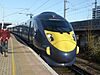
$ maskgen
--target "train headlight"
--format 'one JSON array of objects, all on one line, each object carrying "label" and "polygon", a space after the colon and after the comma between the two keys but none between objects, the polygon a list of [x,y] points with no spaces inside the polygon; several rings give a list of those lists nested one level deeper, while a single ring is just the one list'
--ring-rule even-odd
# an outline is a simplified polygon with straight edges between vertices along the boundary
[{"label": "train headlight", "polygon": [[50,42],[54,40],[53,36],[51,35],[53,34],[47,34],[47,37]]},{"label": "train headlight", "polygon": [[50,54],[50,47],[47,47],[46,50],[46,52],[49,56]]},{"label": "train headlight", "polygon": [[66,56],[68,56],[68,53],[63,54]]},{"label": "train headlight", "polygon": [[77,45],[77,49],[76,54],[80,53],[79,52],[79,47]]}]

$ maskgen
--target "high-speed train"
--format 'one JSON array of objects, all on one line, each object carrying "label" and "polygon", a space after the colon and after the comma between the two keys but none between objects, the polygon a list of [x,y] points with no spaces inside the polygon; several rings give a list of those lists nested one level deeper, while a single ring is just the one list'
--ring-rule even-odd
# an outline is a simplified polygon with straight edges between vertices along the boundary
[{"label": "high-speed train", "polygon": [[21,25],[14,27],[13,28],[13,33],[21,37],[27,41],[29,43],[35,46],[40,53],[39,53],[42,58],[50,65],[55,66],[70,66],[75,63],[76,58],[76,54],[80,53],[79,52],[79,47],[77,45],[75,34],[72,27],[70,23],[65,20],[64,18],[53,12],[44,12],[38,15],[33,18],[30,19],[26,22],[21,24]]}]

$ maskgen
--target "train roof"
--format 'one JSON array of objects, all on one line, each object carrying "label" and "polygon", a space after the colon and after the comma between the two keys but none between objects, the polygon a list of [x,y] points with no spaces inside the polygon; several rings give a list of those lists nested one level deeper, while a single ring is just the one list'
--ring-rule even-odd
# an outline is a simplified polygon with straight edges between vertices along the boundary
[{"label": "train roof", "polygon": [[43,19],[64,19],[64,18],[57,14],[53,12],[44,12],[42,13],[37,16],[36,17],[36,18]]}]

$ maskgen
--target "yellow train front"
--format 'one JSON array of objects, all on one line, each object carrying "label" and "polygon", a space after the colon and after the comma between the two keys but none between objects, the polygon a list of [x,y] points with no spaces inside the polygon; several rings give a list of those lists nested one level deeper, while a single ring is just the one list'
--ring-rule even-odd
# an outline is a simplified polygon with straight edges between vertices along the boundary
[{"label": "yellow train front", "polygon": [[65,19],[58,15],[54,13],[45,13],[41,15],[44,17],[39,17],[39,18],[41,21],[41,23],[43,27],[43,31],[45,35],[46,40],[45,38],[44,42],[46,41],[47,43],[45,48],[46,52],[47,55],[42,55],[43,59],[50,65],[57,66],[70,66],[75,63],[76,58],[76,54],[80,53],[79,52],[79,47],[77,45],[76,38],[73,30],[70,23],[68,23]]}]

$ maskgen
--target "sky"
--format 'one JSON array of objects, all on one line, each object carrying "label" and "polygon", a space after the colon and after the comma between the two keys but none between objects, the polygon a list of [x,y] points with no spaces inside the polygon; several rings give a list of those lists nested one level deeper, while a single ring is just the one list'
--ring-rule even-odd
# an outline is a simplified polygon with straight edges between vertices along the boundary
[{"label": "sky", "polygon": [[[43,12],[47,11],[51,11],[56,13],[62,16],[63,18],[64,14],[64,0],[0,0],[0,21],[1,23],[4,18],[4,22],[20,23],[23,22],[27,21],[29,18],[30,17],[25,14],[30,14],[30,13],[34,15],[32,16],[35,16]],[[66,15],[66,19],[70,22],[78,21],[83,20],[91,19],[92,17],[92,9],[95,5],[94,4],[95,0],[67,0],[67,4],[66,9],[67,7]],[[98,1],[98,5],[100,5],[100,0],[96,0]]]}]

